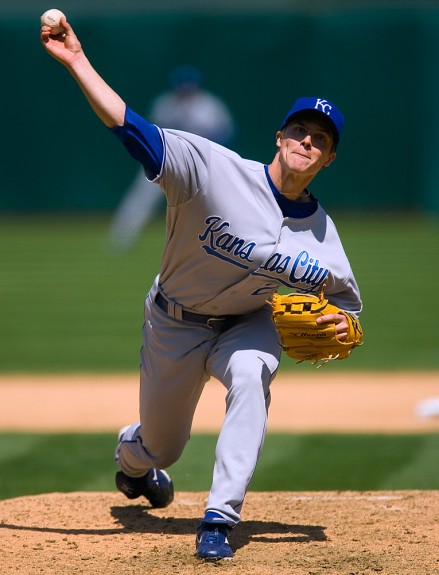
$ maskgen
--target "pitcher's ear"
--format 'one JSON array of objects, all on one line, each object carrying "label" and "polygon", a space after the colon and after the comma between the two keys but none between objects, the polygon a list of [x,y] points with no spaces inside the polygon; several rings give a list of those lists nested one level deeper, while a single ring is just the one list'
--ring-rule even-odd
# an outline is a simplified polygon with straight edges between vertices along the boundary
[{"label": "pitcher's ear", "polygon": [[327,161],[324,163],[324,167],[329,167],[336,158],[336,152],[332,152],[329,157]]},{"label": "pitcher's ear", "polygon": [[282,141],[283,135],[281,131],[278,131],[276,134],[276,145],[279,149]]}]

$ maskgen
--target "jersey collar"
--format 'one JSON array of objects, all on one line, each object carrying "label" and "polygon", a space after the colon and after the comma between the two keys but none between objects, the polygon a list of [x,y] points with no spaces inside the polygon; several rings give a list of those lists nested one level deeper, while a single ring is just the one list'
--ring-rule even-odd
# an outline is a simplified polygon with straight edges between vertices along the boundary
[{"label": "jersey collar", "polygon": [[311,216],[317,209],[318,205],[318,201],[310,192],[309,197],[309,201],[305,202],[297,202],[290,200],[280,193],[273,182],[268,170],[268,165],[264,165],[264,168],[267,180],[274,197],[280,208],[284,217],[297,218],[305,218]]}]

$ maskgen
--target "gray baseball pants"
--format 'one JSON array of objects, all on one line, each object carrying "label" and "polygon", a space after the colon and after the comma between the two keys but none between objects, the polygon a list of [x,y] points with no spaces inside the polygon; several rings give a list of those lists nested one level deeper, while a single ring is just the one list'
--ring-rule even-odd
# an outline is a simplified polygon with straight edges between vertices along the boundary
[{"label": "gray baseball pants", "polygon": [[170,317],[154,303],[155,286],[145,299],[145,321],[143,329],[143,346],[141,352],[140,403],[140,423],[135,423],[126,431],[117,451],[118,463],[123,472],[132,477],[141,477],[151,468],[167,468],[179,459],[189,438],[195,410],[205,384],[213,376],[225,386],[225,416],[216,446],[213,479],[205,511],[218,512],[232,526],[240,521],[243,501],[260,455],[267,429],[267,417],[270,400],[270,385],[278,368],[281,349],[268,306],[242,317],[235,325],[226,331],[218,333],[208,327],[178,320]]}]

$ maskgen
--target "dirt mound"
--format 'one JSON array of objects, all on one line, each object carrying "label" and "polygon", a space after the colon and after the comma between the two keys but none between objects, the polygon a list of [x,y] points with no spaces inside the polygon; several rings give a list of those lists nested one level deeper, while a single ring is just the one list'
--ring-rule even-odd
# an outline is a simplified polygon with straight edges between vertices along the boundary
[{"label": "dirt mound", "polygon": [[305,492],[249,493],[245,504],[242,524],[231,534],[230,541],[236,553],[233,560],[210,565],[194,558],[194,535],[198,519],[204,508],[206,493],[177,493],[175,502],[165,510],[150,509],[143,499],[130,502],[118,493],[55,493],[0,501],[1,573],[20,575],[71,575],[77,573],[95,575],[149,575],[225,573],[232,575],[255,574],[300,575],[432,575],[439,572],[439,530],[437,524],[439,513],[439,491],[391,491],[385,492]]},{"label": "dirt mound", "polygon": [[[0,572],[9,575],[167,575],[171,574],[290,575],[432,575],[439,573],[439,491],[383,492],[292,492],[248,493],[244,507],[243,522],[232,534],[230,540],[236,554],[233,560],[210,565],[199,561],[193,556],[196,525],[203,512],[207,493],[177,493],[175,502],[166,510],[149,509],[144,499],[130,502],[119,493],[77,493],[30,496],[0,501]],[[438,374],[314,374],[279,377],[273,386],[273,400],[270,412],[269,430],[308,431],[415,432],[438,431],[439,416],[423,418],[415,411],[421,400],[439,397]],[[113,430],[137,418],[138,377],[132,374],[127,376],[17,376],[1,378],[0,427],[5,430],[73,431]],[[223,418],[223,387],[213,381],[206,386],[194,423],[194,431],[217,431]]]}]

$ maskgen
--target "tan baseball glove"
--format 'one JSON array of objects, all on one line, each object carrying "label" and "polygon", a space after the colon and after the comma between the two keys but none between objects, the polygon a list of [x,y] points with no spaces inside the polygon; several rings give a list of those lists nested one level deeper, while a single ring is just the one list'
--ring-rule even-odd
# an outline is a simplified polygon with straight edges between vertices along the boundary
[{"label": "tan baseball glove", "polygon": [[[295,293],[287,295],[274,294],[271,303],[273,320],[280,337],[282,347],[287,355],[299,361],[309,361],[313,363],[323,362],[320,365],[331,360],[347,358],[355,347],[361,345],[363,336],[362,328],[357,317],[336,307],[328,302],[322,289],[320,296]],[[346,316],[349,325],[347,338],[339,340],[337,336],[336,327],[334,322],[320,324],[316,322],[317,318],[328,314],[342,314]]]}]

